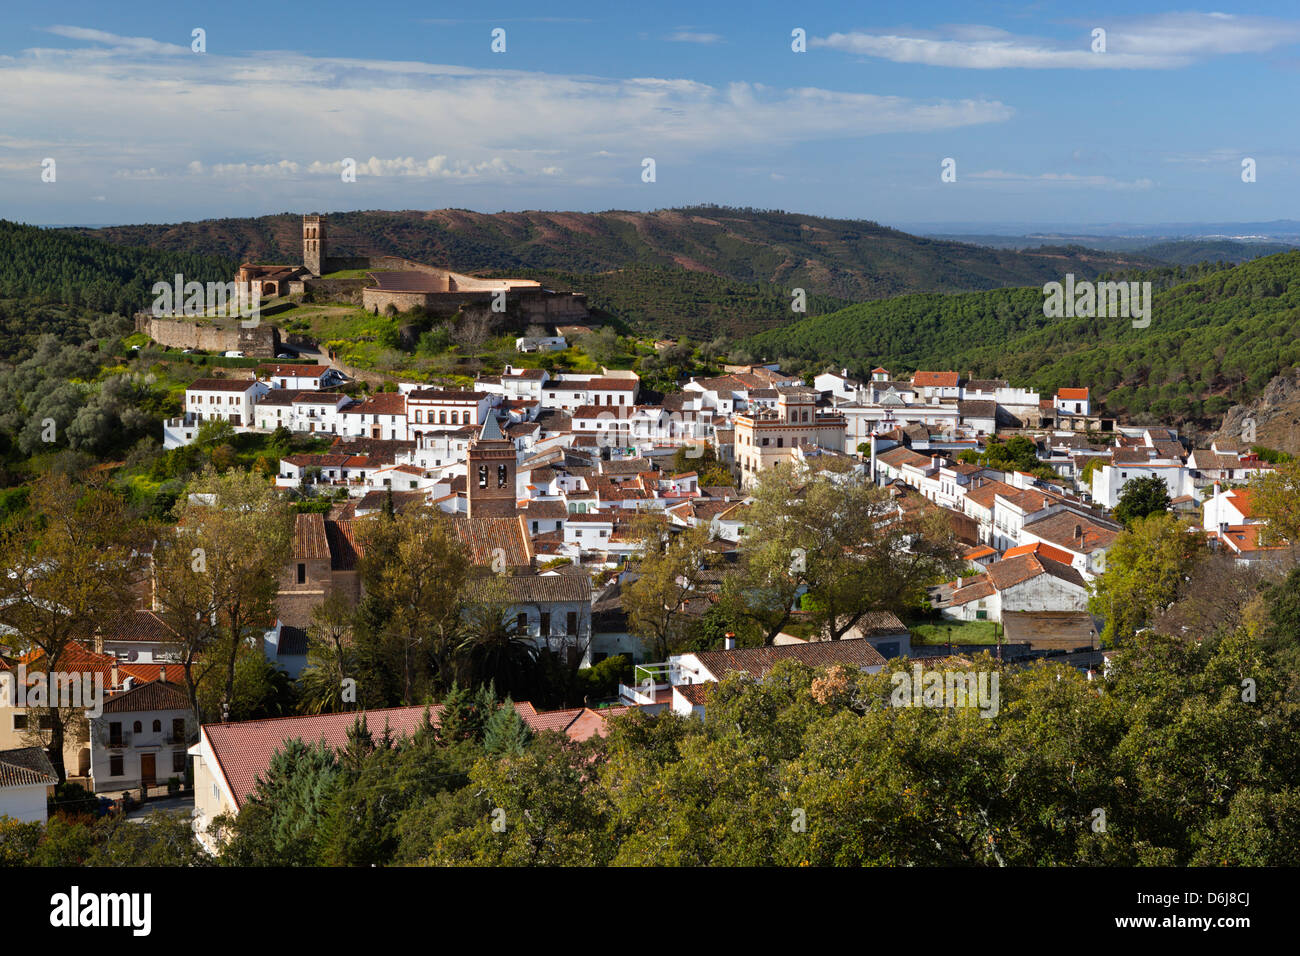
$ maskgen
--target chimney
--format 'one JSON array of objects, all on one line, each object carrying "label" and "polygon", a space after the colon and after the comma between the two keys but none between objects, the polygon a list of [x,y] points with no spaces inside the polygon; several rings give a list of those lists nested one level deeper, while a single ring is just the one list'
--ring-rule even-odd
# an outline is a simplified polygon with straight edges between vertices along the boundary
[{"label": "chimney", "polygon": [[111,684],[110,691],[115,690],[119,685],[119,672],[117,664],[115,663],[111,666],[110,679]]},{"label": "chimney", "polygon": [[165,683],[167,680],[167,669],[164,664],[160,669],[160,681]]},{"label": "chimney", "polygon": [[1081,524],[1076,524],[1074,528],[1074,538],[1077,540],[1081,540],[1083,537],[1083,530]]},{"label": "chimney", "polygon": [[724,639],[724,649],[729,650],[735,650],[736,645],[734,632],[726,632]]},{"label": "chimney", "polygon": [[1221,491],[1221,487],[1220,482],[1216,480],[1213,484],[1213,495],[1216,497],[1220,495]]}]

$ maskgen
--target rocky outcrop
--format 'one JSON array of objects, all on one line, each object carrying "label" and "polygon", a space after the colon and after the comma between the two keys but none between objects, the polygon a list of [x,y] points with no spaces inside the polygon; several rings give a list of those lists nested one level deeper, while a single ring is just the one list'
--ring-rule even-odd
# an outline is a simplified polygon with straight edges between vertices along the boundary
[{"label": "rocky outcrop", "polygon": [[1232,406],[1224,417],[1221,427],[1214,437],[1246,446],[1259,445],[1300,456],[1300,369],[1291,369],[1273,378],[1258,398],[1248,404]]}]

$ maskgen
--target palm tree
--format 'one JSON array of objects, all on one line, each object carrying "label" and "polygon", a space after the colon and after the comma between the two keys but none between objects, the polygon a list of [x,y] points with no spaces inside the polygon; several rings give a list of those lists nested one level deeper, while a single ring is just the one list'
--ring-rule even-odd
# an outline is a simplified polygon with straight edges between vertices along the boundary
[{"label": "palm tree", "polygon": [[525,696],[536,684],[540,649],[508,613],[508,608],[498,603],[489,602],[474,605],[468,612],[456,653],[463,669],[464,683],[470,686],[480,686],[492,681],[504,692],[518,696],[522,692]]}]

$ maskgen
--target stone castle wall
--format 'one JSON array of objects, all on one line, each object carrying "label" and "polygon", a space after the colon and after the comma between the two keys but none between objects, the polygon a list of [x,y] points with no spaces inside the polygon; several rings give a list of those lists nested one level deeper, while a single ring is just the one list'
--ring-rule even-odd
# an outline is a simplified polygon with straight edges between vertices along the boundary
[{"label": "stone castle wall", "polygon": [[241,351],[248,357],[272,358],[279,352],[280,340],[278,329],[265,321],[252,328],[243,328],[237,320],[220,324],[211,320],[202,321],[160,318],[147,313],[138,313],[135,319],[136,330],[145,333],[152,340],[165,347],[198,349],[209,352]]}]

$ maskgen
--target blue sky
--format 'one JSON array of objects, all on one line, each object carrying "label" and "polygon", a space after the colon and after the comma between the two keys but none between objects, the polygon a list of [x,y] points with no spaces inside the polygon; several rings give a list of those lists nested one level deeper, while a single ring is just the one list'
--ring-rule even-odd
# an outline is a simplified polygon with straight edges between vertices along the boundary
[{"label": "blue sky", "polygon": [[[1294,120],[1300,75],[1300,9],[1293,2],[1195,8],[1134,2],[1095,7],[1078,3],[564,3],[233,3],[55,3],[7,8],[0,49],[0,217],[39,223],[159,222],[288,211],[364,209],[648,209],[702,202],[777,208],[917,227],[927,223],[1099,224],[1300,219],[1300,160]],[[794,28],[806,30],[807,53],[791,51]],[[943,159],[955,159],[956,182],[940,182]],[[206,30],[206,53],[191,51],[193,29]],[[356,182],[342,182],[340,163],[356,160]],[[505,30],[505,53],[491,51],[493,28]],[[41,182],[42,160],[55,160],[55,182]],[[1256,163],[1256,182],[1241,182],[1244,158]],[[655,182],[642,182],[642,161],[655,159]],[[1106,52],[1092,51],[1097,28],[1105,29]]]}]

